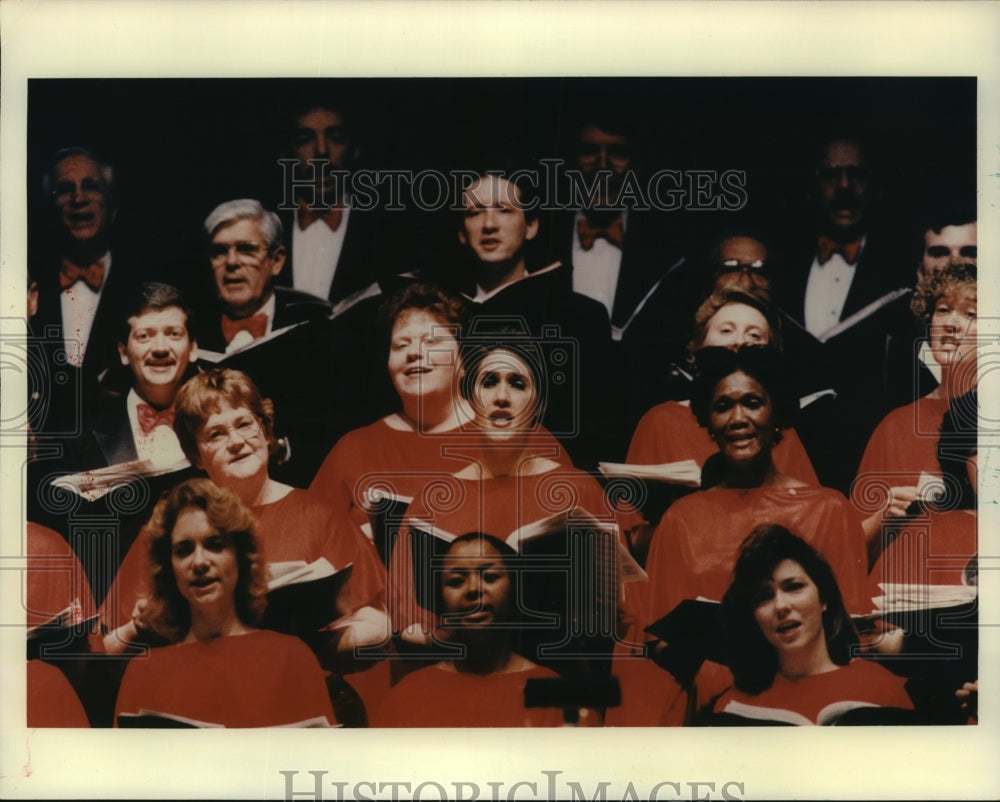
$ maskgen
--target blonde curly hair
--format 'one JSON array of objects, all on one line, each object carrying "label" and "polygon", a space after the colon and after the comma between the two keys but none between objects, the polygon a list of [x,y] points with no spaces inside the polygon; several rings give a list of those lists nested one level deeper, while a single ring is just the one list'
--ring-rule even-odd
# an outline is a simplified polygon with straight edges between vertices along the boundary
[{"label": "blonde curly hair", "polygon": [[139,624],[172,642],[182,639],[191,625],[190,607],[179,591],[172,564],[172,533],[180,514],[189,508],[204,511],[211,525],[232,540],[239,570],[239,577],[235,590],[236,613],[240,620],[251,627],[258,623],[266,606],[267,582],[267,567],[256,538],[256,522],[251,512],[234,492],[218,487],[207,479],[197,478],[185,481],[163,495],[143,533],[149,546],[148,581],[149,594],[142,607]]}]

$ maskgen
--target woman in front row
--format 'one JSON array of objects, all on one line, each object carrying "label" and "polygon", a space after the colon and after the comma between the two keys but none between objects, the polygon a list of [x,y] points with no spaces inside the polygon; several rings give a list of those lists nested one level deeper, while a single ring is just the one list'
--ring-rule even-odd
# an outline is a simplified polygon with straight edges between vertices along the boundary
[{"label": "woman in front row", "polygon": [[850,657],[858,638],[829,564],[812,546],[779,525],[769,524],[756,528],[743,543],[733,573],[734,578],[722,601],[734,687],[726,691],[714,705],[715,712],[752,720],[804,724],[830,724],[850,709],[875,707],[909,709],[914,707],[904,688],[904,680],[878,664]]},{"label": "woman in front row", "polygon": [[528,679],[557,677],[556,673],[533,663],[517,651],[517,586],[516,554],[507,544],[492,536],[474,532],[455,538],[445,552],[441,570],[435,572],[437,610],[448,641],[459,649],[454,656],[409,674],[390,692],[374,725],[390,727],[487,727],[560,726],[564,718],[557,708],[525,708],[524,691]]},{"label": "woman in front row", "polygon": [[[276,446],[274,434],[274,407],[244,372],[216,367],[190,379],[178,392],[174,427],[186,457],[216,485],[235,493],[259,521],[258,536],[270,562],[314,561],[324,556],[337,570],[354,565],[349,585],[352,616],[339,620],[335,626],[341,636],[336,646],[345,653],[355,646],[381,642],[385,635],[383,604],[385,573],[373,548],[358,531],[338,520],[334,510],[310,493],[273,480],[269,474],[269,456]],[[141,598],[144,557],[141,546],[133,545],[124,559],[102,609],[102,621],[113,633],[105,638],[106,650],[114,652],[138,636],[135,618],[137,598]]]},{"label": "woman in front row", "polygon": [[291,725],[328,726],[336,722],[322,670],[309,648],[298,638],[255,628],[266,603],[266,567],[258,549],[253,516],[237,496],[205,479],[192,479],[174,488],[158,504],[146,530],[150,594],[143,620],[171,644],[132,659],[122,680],[115,711],[116,726],[122,726],[119,716],[143,711],[226,727],[257,727]]}]

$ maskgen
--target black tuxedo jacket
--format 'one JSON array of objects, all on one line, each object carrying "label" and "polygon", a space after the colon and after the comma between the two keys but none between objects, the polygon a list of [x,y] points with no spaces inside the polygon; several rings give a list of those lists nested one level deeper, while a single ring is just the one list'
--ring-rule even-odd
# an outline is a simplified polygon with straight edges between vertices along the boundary
[{"label": "black tuxedo jacket", "polygon": [[80,434],[99,399],[99,381],[104,372],[121,364],[117,346],[121,329],[124,324],[124,310],[130,296],[138,286],[140,279],[131,269],[131,265],[116,250],[112,252],[112,267],[102,291],[81,368],[69,366],[62,357],[63,324],[60,299],[62,291],[58,284],[59,256],[49,253],[32,271],[39,288],[38,313],[30,322],[30,330],[44,356],[44,362],[47,373],[42,389],[47,395],[44,413],[32,421],[38,432],[74,436]]},{"label": "black tuxedo jacket", "polygon": [[[351,209],[343,245],[327,299],[334,304],[395,272],[396,258],[394,254],[398,238],[391,235],[387,213]],[[286,287],[294,287],[295,261],[293,241],[293,230],[297,224],[295,211],[281,212],[288,252],[288,260],[278,279],[279,284]],[[312,225],[325,225],[321,220]]]},{"label": "black tuxedo jacket", "polygon": [[[329,303],[313,295],[285,287],[275,287],[275,312],[271,330],[277,330],[297,323],[323,320],[328,317],[331,307]],[[222,309],[217,303],[201,315],[198,322],[198,346],[210,351],[224,353],[227,343],[222,332]]]},{"label": "black tuxedo jacket", "polygon": [[[645,296],[682,254],[684,246],[673,233],[674,222],[662,214],[630,210],[624,239],[621,246],[622,258],[610,321],[613,326],[622,326]],[[563,277],[572,289],[572,250],[575,233],[576,210],[567,210],[557,214],[553,220],[549,243],[550,261],[558,260],[569,269]]]},{"label": "black tuxedo jacket", "polygon": [[609,404],[616,384],[610,374],[613,361],[607,313],[602,303],[568,289],[566,267],[549,272],[534,274],[505,288],[482,303],[472,305],[475,318],[471,327],[472,338],[502,329],[509,330],[512,323],[521,325],[539,344],[546,371],[547,408],[542,422],[563,444],[578,468],[593,468],[598,460],[608,459],[611,410]]},{"label": "black tuxedo jacket", "polygon": [[[906,264],[906,240],[892,232],[876,229],[869,232],[865,247],[861,252],[840,319],[844,320],[870,303],[895,289],[912,286],[915,280],[913,266]],[[775,299],[778,306],[794,320],[804,324],[804,310],[805,292],[811,266],[816,254],[816,235],[792,242],[785,253],[785,267],[782,275],[775,280]]]},{"label": "black tuxedo jacket", "polygon": [[[690,337],[694,311],[701,300],[698,287],[688,280],[684,255],[689,249],[687,238],[679,233],[681,218],[673,214],[633,210],[629,212],[627,226],[621,248],[622,258],[610,321],[613,327],[624,330],[611,346],[612,361],[616,376],[612,383],[617,386],[616,413],[607,430],[605,460],[623,461],[634,428],[642,414],[652,406],[672,397],[683,397],[688,384],[675,368],[684,363],[685,347]],[[564,276],[568,290],[572,288],[572,250],[575,233],[575,209],[557,213],[551,222],[550,257],[569,267]],[[643,307],[633,318],[633,313],[645,298]]]},{"label": "black tuxedo jacket", "polygon": [[[869,436],[877,424],[898,403],[900,372],[892,364],[894,352],[910,350],[913,333],[908,294],[901,296],[851,328],[822,343],[803,328],[805,287],[815,254],[815,237],[789,248],[785,273],[775,279],[775,297],[785,318],[783,330],[785,352],[802,395],[828,388],[835,391],[836,397],[801,411],[798,429],[822,483],[848,493]],[[871,231],[861,253],[841,317],[841,321],[890,292],[912,286],[914,279],[912,267],[906,264],[906,239],[878,229]]]},{"label": "black tuxedo jacket", "polygon": [[[90,433],[93,448],[89,448],[85,453],[93,456],[94,461],[85,468],[97,468],[106,465],[114,465],[138,459],[136,447],[127,412],[126,396],[120,396],[102,404],[100,411],[94,418]],[[100,461],[96,461],[99,453]]]}]

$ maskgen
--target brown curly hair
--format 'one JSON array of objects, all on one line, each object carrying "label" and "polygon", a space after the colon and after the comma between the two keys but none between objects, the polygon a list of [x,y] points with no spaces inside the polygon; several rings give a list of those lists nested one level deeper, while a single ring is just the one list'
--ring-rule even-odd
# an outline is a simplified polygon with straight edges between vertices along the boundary
[{"label": "brown curly hair", "polygon": [[468,305],[461,296],[451,294],[434,283],[414,282],[402,287],[382,303],[378,310],[378,332],[387,353],[395,323],[402,314],[411,310],[424,310],[430,314],[440,318],[448,324],[457,327],[459,335],[465,328],[470,314]]},{"label": "brown curly hair", "polygon": [[188,509],[203,510],[212,526],[231,539],[236,553],[239,575],[235,591],[236,612],[241,621],[250,626],[257,625],[266,606],[267,582],[267,567],[256,538],[256,522],[252,514],[235,493],[217,486],[208,479],[197,478],[186,481],[166,492],[157,504],[144,532],[149,547],[148,576],[149,593],[140,617],[140,627],[154,631],[171,642],[182,639],[191,625],[190,607],[179,591],[172,564],[172,534],[181,513]]},{"label": "brown curly hair", "polygon": [[910,305],[911,311],[921,323],[928,324],[933,316],[934,309],[938,300],[963,290],[970,291],[975,295],[977,286],[977,270],[975,265],[961,263],[949,265],[937,270],[921,272]]},{"label": "brown curly hair", "polygon": [[173,427],[185,456],[196,466],[199,454],[197,437],[210,416],[220,410],[222,401],[226,401],[235,408],[246,407],[260,422],[268,443],[269,451],[273,456],[278,447],[274,435],[274,406],[271,400],[263,397],[251,378],[241,371],[224,368],[213,368],[191,378],[179,389],[175,401],[175,418]]}]

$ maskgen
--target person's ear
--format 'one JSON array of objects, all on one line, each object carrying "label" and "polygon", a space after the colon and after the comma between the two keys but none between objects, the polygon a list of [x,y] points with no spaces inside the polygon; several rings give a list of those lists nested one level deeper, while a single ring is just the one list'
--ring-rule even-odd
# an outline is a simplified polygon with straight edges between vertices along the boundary
[{"label": "person's ear", "polygon": [[525,235],[525,240],[528,241],[533,240],[537,235],[539,228],[539,218],[535,217],[534,219],[527,223]]},{"label": "person's ear", "polygon": [[271,276],[276,278],[281,272],[284,266],[286,260],[287,254],[286,248],[282,245],[278,245],[272,252],[270,257],[272,261]]},{"label": "person's ear", "polygon": [[130,366],[130,361],[126,351],[126,347],[124,343],[119,342],[117,345],[118,351],[120,356],[121,364],[126,367]]}]

